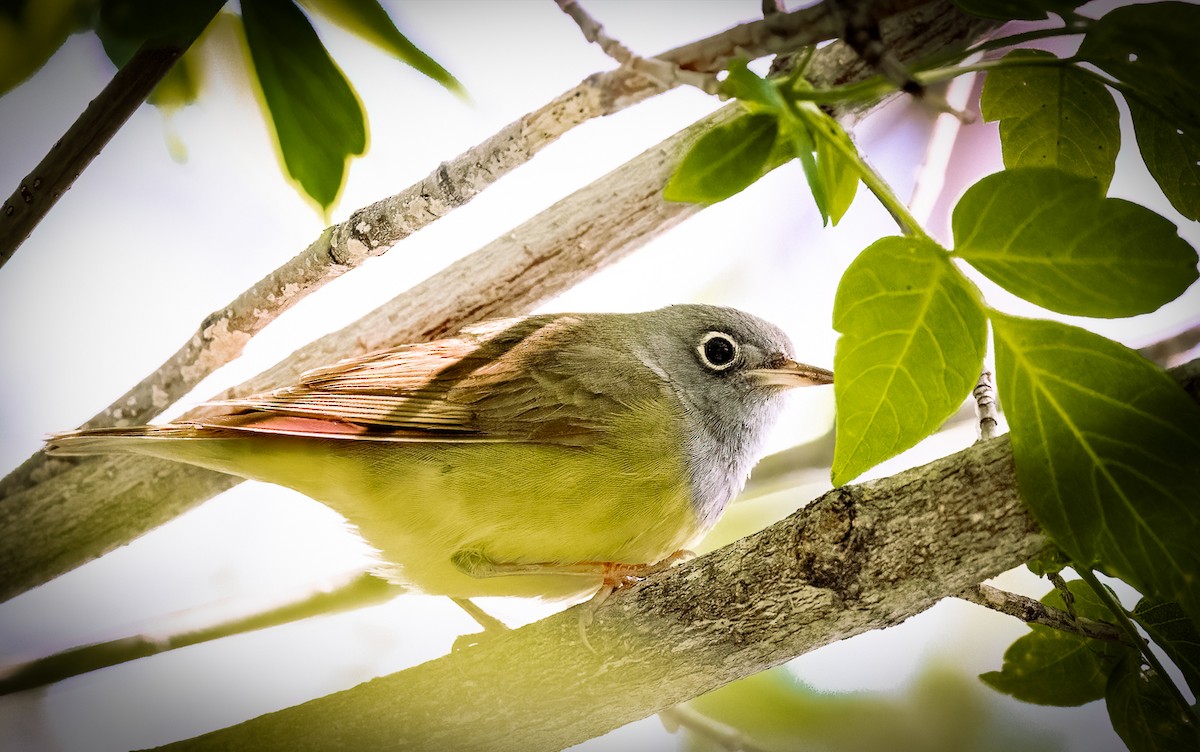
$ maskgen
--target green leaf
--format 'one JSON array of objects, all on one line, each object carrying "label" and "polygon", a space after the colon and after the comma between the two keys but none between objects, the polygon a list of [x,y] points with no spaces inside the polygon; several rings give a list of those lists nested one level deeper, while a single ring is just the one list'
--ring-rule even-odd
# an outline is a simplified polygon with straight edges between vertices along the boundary
[{"label": "green leaf", "polygon": [[1075,174],[1096,179],[1105,191],[1111,181],[1120,144],[1119,115],[1114,99],[1105,86],[1076,66],[1020,66],[1019,61],[1054,59],[1052,54],[1038,50],[1014,50],[1003,59],[1015,65],[994,70],[986,76],[981,98],[981,113],[986,121],[999,120],[1004,165],[1009,168],[1027,166],[1054,166]]},{"label": "green leaf", "polygon": [[785,103],[776,85],[759,76],[748,68],[745,60],[737,59],[730,62],[728,75],[721,83],[721,91],[726,95],[737,99],[752,112],[779,113],[785,109]]},{"label": "green leaf", "polygon": [[664,198],[672,201],[702,203],[716,203],[740,192],[758,179],[766,166],[778,133],[778,122],[775,117],[767,114],[747,114],[714,128],[702,136],[685,156],[664,191]]},{"label": "green leaf", "polygon": [[1191,221],[1200,219],[1200,127],[1192,125],[1175,126],[1133,97],[1126,99],[1131,112],[1139,149],[1146,166],[1174,208]]},{"label": "green leaf", "polygon": [[1186,615],[1177,603],[1154,598],[1147,597],[1140,600],[1131,615],[1146,631],[1154,642],[1163,649],[1180,670],[1194,695],[1200,694],[1200,630]]},{"label": "green leaf", "polygon": [[1200,575],[1200,551],[1195,534],[1200,527],[1200,505],[1196,501],[1200,480],[1200,409],[1167,373],[1124,346],[1082,329],[1051,321],[1018,318],[991,311],[1000,401],[1009,419],[1018,483],[1023,499],[1046,532],[1080,566],[1099,566],[1143,592],[1178,601],[1193,620],[1200,616],[1200,596],[1195,585]]},{"label": "green leaf", "polygon": [[1200,86],[1196,73],[1200,68],[1200,6],[1180,2],[1162,2],[1117,8],[1101,17],[1090,26],[1079,48],[1078,57],[1094,64],[1108,74],[1132,87],[1137,94],[1149,100],[1175,125],[1200,127]]},{"label": "green leaf", "polygon": [[783,118],[784,140],[791,144],[791,154],[800,162],[812,196],[824,224],[828,226],[829,220],[827,190],[822,173],[818,166],[815,154],[817,148],[807,122],[793,117]]},{"label": "green leaf", "polygon": [[[1020,700],[1034,704],[1056,706],[1077,706],[1104,697],[1109,674],[1125,656],[1137,653],[1134,648],[1118,643],[1106,643],[1042,625],[1032,624],[1030,633],[1018,639],[1006,650],[1001,670],[981,674],[980,679],[996,690]],[[1072,580],[1066,585],[1074,597],[1074,606],[1079,616],[1096,620],[1111,620],[1112,616],[1083,580]],[[1066,611],[1061,593],[1056,588],[1040,600],[1043,604]]]},{"label": "green leaf", "polygon": [[839,486],[875,465],[911,447],[934,431],[961,405],[979,379],[986,342],[986,325],[979,293],[953,265],[945,251],[928,239],[885,237],[864,250],[843,275],[835,297],[833,325],[841,333],[835,354],[837,419],[833,480]]},{"label": "green leaf", "polygon": [[1046,18],[1048,12],[1053,12],[1061,15],[1083,4],[1085,0],[955,0],[955,4],[968,13],[982,17],[1003,20],[1041,20]]},{"label": "green leaf", "polygon": [[1119,199],[1102,197],[1097,182],[1053,168],[1026,167],[1007,170],[985,177],[968,189],[952,212],[955,253],[1003,288],[1029,301],[1061,313],[1100,317],[1117,317],[1149,312],[1178,297],[1197,277],[1196,252],[1178,235],[1174,224],[1144,207]]},{"label": "green leaf", "polygon": [[120,69],[143,44],[147,42],[162,46],[173,46],[192,42],[208,24],[224,4],[223,0],[209,0],[182,3],[157,0],[106,0],[100,3],[96,31],[110,60]]},{"label": "green leaf", "polygon": [[189,50],[171,68],[147,98],[147,102],[166,112],[172,112],[195,102],[202,86],[203,68],[196,55]]},{"label": "green leaf", "polygon": [[71,0],[48,1],[18,0],[0,12],[0,96],[14,88],[38,70],[53,55],[72,33],[86,26],[88,9]]},{"label": "green leaf", "polygon": [[286,169],[307,195],[327,210],[341,193],[348,157],[362,154],[366,147],[366,129],[363,110],[355,92],[330,57],[303,13],[289,0],[242,0],[242,15],[251,56]]},{"label": "green leaf", "polygon": [[816,144],[817,164],[820,182],[825,189],[826,205],[823,215],[827,214],[833,225],[837,225],[854,200],[859,182],[859,173],[857,167],[845,154],[844,148],[855,154],[858,150],[843,129],[831,118],[824,116],[817,122]]},{"label": "green leaf", "polygon": [[400,60],[459,96],[465,93],[463,86],[447,70],[412,43],[396,26],[386,11],[377,0],[300,0],[301,4]]},{"label": "green leaf", "polygon": [[1188,723],[1178,709],[1170,692],[1164,683],[1168,679],[1159,676],[1149,669],[1143,670],[1138,656],[1129,656],[1115,669],[1110,678],[1106,693],[1106,702],[1113,728],[1132,752],[1193,752],[1200,747],[1200,739],[1195,726]]}]

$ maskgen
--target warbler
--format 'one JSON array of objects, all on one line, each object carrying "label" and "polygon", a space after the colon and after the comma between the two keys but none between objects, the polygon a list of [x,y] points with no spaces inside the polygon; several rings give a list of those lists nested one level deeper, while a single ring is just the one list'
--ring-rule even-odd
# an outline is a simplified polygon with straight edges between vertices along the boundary
[{"label": "warbler", "polygon": [[293,385],[261,394],[211,403],[203,418],[161,425],[93,429],[54,435],[45,449],[56,456],[134,452],[293,488],[341,513],[379,554],[379,574],[423,592],[462,598],[499,595],[569,598],[615,585],[670,563],[708,531],[744,484],[788,388],[832,383],[832,372],[795,361],[791,341],[778,327],[739,310],[706,305],[677,305],[642,313],[547,314],[489,321],[437,341],[397,346],[307,372]]}]

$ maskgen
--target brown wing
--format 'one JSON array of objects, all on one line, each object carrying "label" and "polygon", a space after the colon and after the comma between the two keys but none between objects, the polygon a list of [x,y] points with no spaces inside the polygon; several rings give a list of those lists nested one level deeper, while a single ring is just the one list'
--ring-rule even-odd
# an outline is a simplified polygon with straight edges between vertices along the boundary
[{"label": "brown wing", "polygon": [[583,319],[576,316],[540,316],[489,322],[454,337],[423,344],[406,345],[369,354],[305,373],[298,384],[267,393],[209,404],[224,412],[201,421],[204,426],[261,432],[312,435],[336,438],[405,441],[528,441],[574,444],[591,443],[605,427],[604,417],[621,408],[618,399],[592,391],[557,367],[556,351],[565,346]]}]

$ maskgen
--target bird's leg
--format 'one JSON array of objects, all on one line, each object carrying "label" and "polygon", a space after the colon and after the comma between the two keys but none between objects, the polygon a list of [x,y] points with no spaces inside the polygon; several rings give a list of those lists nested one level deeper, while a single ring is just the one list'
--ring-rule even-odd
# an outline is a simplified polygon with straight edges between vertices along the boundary
[{"label": "bird's leg", "polygon": [[573,575],[599,577],[603,580],[602,589],[608,587],[610,592],[628,587],[652,574],[664,571],[677,562],[693,557],[695,553],[685,550],[679,550],[659,562],[632,564],[608,561],[556,562],[497,562],[476,551],[459,551],[452,556],[452,563],[463,572],[473,577],[482,578],[519,575]]},{"label": "bird's leg", "polygon": [[450,600],[462,609],[483,628],[483,632],[477,633],[460,635],[455,641],[452,647],[452,651],[457,651],[474,644],[478,644],[484,638],[503,634],[511,629],[501,621],[489,614],[468,598],[450,597]]},{"label": "bird's leg", "polygon": [[551,562],[518,563],[504,562],[495,562],[478,552],[459,551],[452,558],[453,564],[472,577],[490,577],[538,574],[550,574],[596,576],[601,577],[601,585],[594,595],[581,608],[579,621],[580,635],[583,642],[592,652],[596,652],[587,639],[586,630],[593,620],[595,611],[612,593],[632,586],[648,576],[668,569],[676,563],[694,557],[694,553],[687,550],[679,550],[658,562],[637,564],[600,561],[589,561],[569,563]]}]

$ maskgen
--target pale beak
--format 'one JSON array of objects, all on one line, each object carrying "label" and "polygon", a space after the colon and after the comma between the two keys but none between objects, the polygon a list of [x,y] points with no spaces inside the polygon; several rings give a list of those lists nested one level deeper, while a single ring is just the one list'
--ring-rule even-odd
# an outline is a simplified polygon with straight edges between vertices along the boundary
[{"label": "pale beak", "polygon": [[782,363],[769,368],[761,368],[750,370],[749,374],[756,379],[759,384],[788,388],[805,386],[824,385],[833,383],[834,374],[830,371],[822,368],[800,363],[790,359],[783,359]]}]

